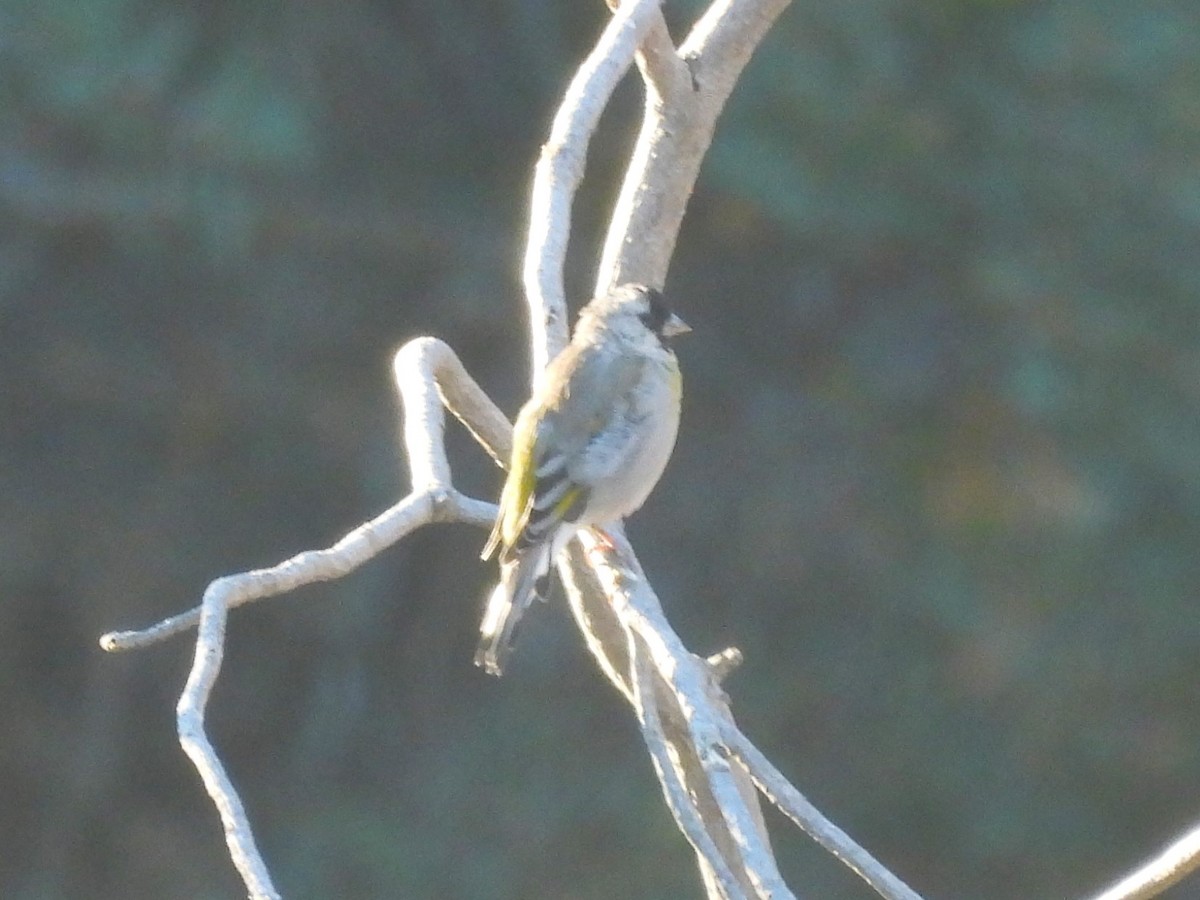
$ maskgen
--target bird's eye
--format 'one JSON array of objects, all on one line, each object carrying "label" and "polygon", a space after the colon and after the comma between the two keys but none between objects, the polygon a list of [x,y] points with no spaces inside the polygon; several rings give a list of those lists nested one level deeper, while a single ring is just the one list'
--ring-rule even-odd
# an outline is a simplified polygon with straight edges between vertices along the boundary
[{"label": "bird's eye", "polygon": [[645,292],[649,308],[638,316],[650,331],[661,336],[664,326],[671,314],[660,292],[649,287]]}]

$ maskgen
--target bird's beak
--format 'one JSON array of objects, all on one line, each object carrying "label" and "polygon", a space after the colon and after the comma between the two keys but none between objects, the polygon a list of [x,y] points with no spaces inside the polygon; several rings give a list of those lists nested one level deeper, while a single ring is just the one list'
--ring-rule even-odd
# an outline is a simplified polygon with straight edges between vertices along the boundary
[{"label": "bird's beak", "polygon": [[662,334],[667,338],[673,337],[691,332],[692,328],[683,320],[677,315],[672,313],[665,322],[662,328]]}]

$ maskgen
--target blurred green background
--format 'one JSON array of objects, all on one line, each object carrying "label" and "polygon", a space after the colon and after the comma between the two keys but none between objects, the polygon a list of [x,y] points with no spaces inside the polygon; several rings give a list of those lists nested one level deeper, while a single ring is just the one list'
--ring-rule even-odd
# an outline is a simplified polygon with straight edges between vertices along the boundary
[{"label": "blurred green background", "polygon": [[[697,653],[737,644],[748,660],[729,685],[742,726],[818,805],[929,898],[1082,897],[1200,816],[1200,415],[1200,6],[1189,0],[844,0],[797,4],[780,20],[732,99],[694,197],[667,288],[696,333],[679,347],[688,387],[680,443],[665,480],[629,529],[675,623]],[[240,895],[216,816],[174,739],[173,708],[191,658],[187,639],[114,658],[95,646],[102,631],[147,624],[196,603],[209,579],[326,545],[406,492],[389,353],[418,333],[443,336],[510,414],[521,404],[528,368],[518,278],[531,167],[563,87],[606,15],[600,2],[213,2],[9,0],[0,5],[0,705],[3,711],[0,893],[4,898],[226,898]],[[469,665],[490,567],[477,561],[481,530],[431,527],[349,578],[236,612],[210,723],[288,898],[697,898],[694,859],[665,811],[636,729],[557,606],[528,623],[509,677],[494,682]],[[592,152],[567,281],[577,299],[593,280],[596,244],[641,102],[633,81],[623,86]],[[784,874],[804,896],[857,900],[873,895],[775,818]],[[450,440],[461,488],[492,496],[500,474],[457,429]]]}]

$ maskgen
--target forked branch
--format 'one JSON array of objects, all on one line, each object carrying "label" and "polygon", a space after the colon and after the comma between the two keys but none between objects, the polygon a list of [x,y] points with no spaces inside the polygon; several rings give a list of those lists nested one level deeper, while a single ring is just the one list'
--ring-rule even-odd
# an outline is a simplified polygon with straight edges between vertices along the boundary
[{"label": "forked branch", "polygon": [[394,361],[395,381],[404,406],[404,440],[413,488],[409,495],[376,518],[356,528],[328,549],[304,552],[273,567],[220,578],[207,587],[201,606],[142,630],[109,633],[99,639],[104,650],[117,651],[145,647],[198,625],[194,662],[177,707],[177,727],[182,748],[195,765],[221,819],[231,857],[253,900],[268,900],[279,897],[257,846],[243,805],[205,729],[206,707],[222,665],[228,610],[241,605],[294,590],[303,585],[340,578],[425,524],[454,521],[489,526],[495,515],[495,505],[464,496],[453,487],[443,439],[445,423],[443,404],[452,411],[495,459],[507,456],[512,431],[505,417],[467,373],[452,350],[441,341],[420,337],[399,350]]},{"label": "forked branch", "polygon": [[[817,811],[751,743],[735,724],[721,681],[741,658],[732,647],[706,660],[687,651],[665,618],[657,598],[619,526],[612,526],[611,543],[599,544],[585,530],[557,562],[575,619],[601,668],[635,710],[669,809],[696,852],[710,900],[793,896],[778,872],[758,801],[759,791],[886,899],[920,900],[919,896]],[[616,9],[593,50],[572,79],[536,167],[524,270],[535,378],[568,338],[563,276],[575,192],[581,180],[589,141],[614,88],[636,59],[647,92],[641,129],[616,203],[598,269],[597,294],[625,281],[663,285],[684,213],[721,110],[752,53],[789,0],[715,0],[676,50],[656,0],[609,0]],[[471,378],[448,345],[432,338],[418,338],[395,354],[394,378],[404,406],[403,437],[413,489],[402,501],[324,550],[304,552],[273,567],[221,578],[209,585],[200,606],[144,630],[106,634],[100,644],[111,651],[141,648],[197,626],[195,658],[176,711],[179,736],[221,816],[230,852],[252,898],[279,897],[254,841],[245,810],[205,730],[205,710],[222,661],[228,610],[311,583],[341,577],[425,524],[453,521],[490,526],[496,507],[456,491],[444,448],[445,410],[449,409],[500,465],[509,457],[510,423]],[[1195,831],[1095,900],[1144,900],[1196,868],[1200,845]]]}]

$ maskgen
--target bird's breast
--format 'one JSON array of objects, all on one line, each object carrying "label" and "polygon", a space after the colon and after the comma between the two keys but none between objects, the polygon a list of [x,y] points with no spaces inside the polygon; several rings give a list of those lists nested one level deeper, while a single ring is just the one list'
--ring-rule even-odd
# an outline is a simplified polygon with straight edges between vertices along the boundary
[{"label": "bird's breast", "polygon": [[657,377],[644,380],[632,403],[631,424],[638,430],[638,436],[624,464],[603,484],[595,485],[588,506],[588,519],[597,524],[625,517],[640,508],[663,474],[674,447],[680,418],[681,379],[678,367],[673,358],[662,363],[668,370]]}]

